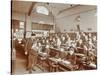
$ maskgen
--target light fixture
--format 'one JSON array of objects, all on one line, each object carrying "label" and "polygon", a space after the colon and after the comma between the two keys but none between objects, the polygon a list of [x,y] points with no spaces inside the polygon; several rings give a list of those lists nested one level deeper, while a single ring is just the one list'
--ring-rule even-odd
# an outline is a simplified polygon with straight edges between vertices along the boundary
[{"label": "light fixture", "polygon": [[18,29],[16,29],[16,32],[18,32]]}]

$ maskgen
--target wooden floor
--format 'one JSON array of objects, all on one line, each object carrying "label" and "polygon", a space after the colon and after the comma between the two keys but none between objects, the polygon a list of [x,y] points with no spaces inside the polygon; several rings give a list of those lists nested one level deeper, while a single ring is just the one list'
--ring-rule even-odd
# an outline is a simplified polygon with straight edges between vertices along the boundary
[{"label": "wooden floor", "polygon": [[[22,55],[24,54],[20,52],[22,51],[17,50],[16,53],[16,57],[15,70],[15,74],[13,75],[20,75],[29,74],[29,73],[26,69],[26,59],[25,55]],[[37,71],[33,71],[32,74],[40,73],[44,72],[37,67],[35,67],[35,70]]]}]

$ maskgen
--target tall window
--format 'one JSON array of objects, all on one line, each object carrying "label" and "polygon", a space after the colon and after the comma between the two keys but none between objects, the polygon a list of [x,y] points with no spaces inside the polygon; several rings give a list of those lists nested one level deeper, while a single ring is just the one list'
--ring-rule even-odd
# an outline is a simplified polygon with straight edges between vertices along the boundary
[{"label": "tall window", "polygon": [[22,21],[20,21],[19,26],[19,37],[22,38],[24,37],[24,22]]},{"label": "tall window", "polygon": [[24,23],[25,22],[21,21],[19,27],[19,28],[24,29]]}]

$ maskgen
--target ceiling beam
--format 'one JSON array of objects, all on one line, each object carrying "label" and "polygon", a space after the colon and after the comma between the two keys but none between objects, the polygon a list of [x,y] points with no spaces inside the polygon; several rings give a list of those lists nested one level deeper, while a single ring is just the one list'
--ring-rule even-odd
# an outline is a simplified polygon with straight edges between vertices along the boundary
[{"label": "ceiling beam", "polygon": [[34,6],[35,6],[36,2],[32,2],[31,6],[30,7],[28,12],[28,16],[30,16]]}]

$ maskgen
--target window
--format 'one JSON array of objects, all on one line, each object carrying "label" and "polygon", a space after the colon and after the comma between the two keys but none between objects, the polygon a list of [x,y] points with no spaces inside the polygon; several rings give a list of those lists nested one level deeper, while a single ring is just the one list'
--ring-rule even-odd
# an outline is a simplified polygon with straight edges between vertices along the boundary
[{"label": "window", "polygon": [[33,23],[32,24],[32,30],[53,30],[53,25],[45,24]]},{"label": "window", "polygon": [[49,15],[49,12],[47,8],[43,6],[37,6],[36,11],[36,12],[40,14]]},{"label": "window", "polygon": [[19,24],[19,29],[18,34],[18,38],[23,38],[24,36],[24,26],[25,22],[24,21],[20,21]]},{"label": "window", "polygon": [[24,22],[21,21],[20,24],[19,28],[23,29],[24,27]]}]

